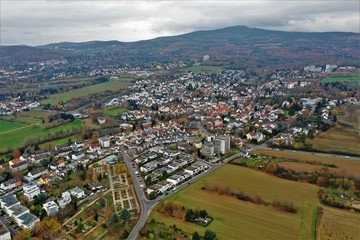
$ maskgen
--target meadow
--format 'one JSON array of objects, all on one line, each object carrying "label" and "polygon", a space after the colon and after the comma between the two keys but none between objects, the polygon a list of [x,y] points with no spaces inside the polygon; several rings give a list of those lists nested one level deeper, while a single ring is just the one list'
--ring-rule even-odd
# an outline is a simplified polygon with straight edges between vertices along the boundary
[{"label": "meadow", "polygon": [[106,82],[93,85],[82,88],[76,89],[70,91],[57,94],[50,95],[48,99],[42,101],[43,104],[60,102],[63,101],[63,102],[71,100],[74,97],[82,97],[97,93],[99,93],[107,91],[118,91],[122,89],[126,89],[127,87],[131,85],[132,84],[122,78],[119,80],[111,80]]},{"label": "meadow", "polygon": [[360,79],[359,76],[350,76],[348,77],[327,77],[321,80],[321,82],[325,83],[340,82],[359,82]]},{"label": "meadow", "polygon": [[355,134],[355,130],[343,128],[337,128],[335,127],[328,130],[329,131],[322,132],[316,135],[314,139],[308,139],[308,143],[311,144],[312,148],[316,150],[325,151],[341,152],[345,154],[349,153],[360,154],[360,138],[359,134]]},{"label": "meadow", "polygon": [[182,69],[182,72],[190,72],[188,71],[199,73],[199,72],[203,72],[220,73],[223,69],[221,67],[211,66],[203,66],[197,65],[199,66],[193,66],[185,68]]},{"label": "meadow", "polygon": [[[214,220],[207,228],[172,217],[165,217],[156,208],[151,214],[148,219],[154,219],[158,222],[163,222],[168,225],[176,224],[177,227],[190,234],[196,231],[203,235],[206,229],[210,229],[216,232],[218,239],[310,239],[314,230],[312,226],[314,212],[318,203],[316,192],[318,188],[310,184],[294,182],[282,179],[253,170],[233,165],[226,165],[176,193],[165,200],[178,202],[187,208],[198,209],[205,209]],[[295,214],[281,211],[268,206],[258,205],[252,203],[239,200],[237,198],[200,189],[206,185],[216,185],[230,188],[234,191],[247,193],[252,196],[258,195],[267,201],[279,200],[288,201],[292,201],[299,211]]]},{"label": "meadow", "polygon": [[80,128],[82,125],[82,121],[79,119],[75,119],[74,121],[60,126],[49,129],[44,129],[44,127],[38,124],[25,126],[8,132],[4,132],[0,133],[0,151],[5,151],[11,149],[17,148],[24,144],[27,139],[31,138],[39,138],[41,139],[45,137],[49,134],[55,134],[56,132],[65,131],[69,130],[70,131],[74,128]]},{"label": "meadow", "polygon": [[353,212],[322,206],[322,214],[319,213],[319,217],[317,229],[317,239],[325,240],[338,239],[336,240],[355,239],[359,239],[360,235],[360,214]]},{"label": "meadow", "polygon": [[3,121],[0,120],[0,133],[4,132],[11,131],[18,128],[24,127],[25,125],[20,124],[11,122]]},{"label": "meadow", "polygon": [[123,112],[127,110],[126,109],[121,107],[115,106],[111,106],[104,109],[104,116],[116,116],[123,113]]},{"label": "meadow", "polygon": [[[260,150],[253,152],[259,155],[262,155],[290,160],[295,160],[300,162],[300,163],[294,162],[296,163],[287,163],[289,167],[291,166],[293,170],[304,170],[305,166],[310,164],[304,163],[305,161],[312,162],[312,161],[324,164],[328,164],[335,165],[338,169],[347,173],[352,174],[359,177],[360,175],[359,168],[360,170],[360,161],[342,158],[334,157],[329,157],[314,155],[306,153],[302,154],[299,151],[295,153],[286,151]],[[320,165],[312,165],[305,168],[311,171],[311,169],[315,170]],[[285,164],[284,162],[280,164]],[[300,164],[301,162],[304,164]]]},{"label": "meadow", "polygon": [[355,130],[360,131],[360,105],[341,105],[339,109],[338,108],[337,122],[345,125],[353,127]]}]

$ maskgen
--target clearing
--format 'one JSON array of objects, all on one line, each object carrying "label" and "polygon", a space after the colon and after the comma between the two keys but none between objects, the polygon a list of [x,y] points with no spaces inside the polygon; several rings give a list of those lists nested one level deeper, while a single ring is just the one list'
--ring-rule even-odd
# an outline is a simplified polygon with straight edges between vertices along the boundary
[{"label": "clearing", "polygon": [[[188,208],[197,209],[205,209],[214,220],[207,228],[172,217],[166,217],[156,210],[151,213],[149,219],[153,218],[158,222],[163,222],[168,225],[176,224],[177,227],[190,234],[197,230],[202,235],[206,229],[211,229],[215,231],[219,239],[311,239],[312,230],[313,212],[316,208],[318,200],[316,195],[318,188],[310,184],[294,182],[268,175],[264,173],[241,167],[232,165],[226,165],[171,196],[165,200],[176,201]],[[292,201],[299,211],[295,214],[281,211],[268,206],[258,205],[252,203],[239,200],[237,198],[200,189],[207,185],[216,185],[230,188],[235,191],[240,192],[242,191],[252,196],[258,195],[267,201],[278,200],[284,200]]]},{"label": "clearing", "polygon": [[360,80],[360,71],[358,71],[352,76],[341,76],[327,77],[321,80],[321,82],[325,83],[338,82],[359,82]]}]

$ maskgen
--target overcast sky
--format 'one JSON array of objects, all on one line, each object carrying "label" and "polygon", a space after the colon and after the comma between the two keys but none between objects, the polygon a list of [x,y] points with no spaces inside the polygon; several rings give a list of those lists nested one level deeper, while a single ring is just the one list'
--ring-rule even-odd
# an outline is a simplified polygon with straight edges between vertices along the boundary
[{"label": "overcast sky", "polygon": [[1,45],[15,45],[19,44],[36,45],[66,41],[72,41],[77,42],[93,40],[109,40],[132,41],[154,38],[160,36],[176,35],[197,30],[206,30],[238,25],[278,30],[293,31],[344,31],[359,32],[360,13],[360,0],[347,0],[337,1],[329,0],[311,1],[307,0],[297,1],[293,0],[283,1],[279,0],[249,1],[202,1],[190,0],[168,1],[147,1],[69,0],[56,1],[52,0],[0,0],[1,12]]}]

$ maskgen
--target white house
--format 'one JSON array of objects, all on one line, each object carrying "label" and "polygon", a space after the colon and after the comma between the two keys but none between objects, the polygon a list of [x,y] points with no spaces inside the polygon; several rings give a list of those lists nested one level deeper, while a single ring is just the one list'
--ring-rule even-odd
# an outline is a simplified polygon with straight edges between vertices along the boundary
[{"label": "white house", "polygon": [[61,198],[57,200],[58,204],[59,204],[60,208],[64,208],[65,206],[71,202],[71,195],[68,191],[64,191],[66,192],[63,192]]},{"label": "white house", "polygon": [[8,190],[18,187],[22,185],[22,181],[20,179],[16,178],[11,178],[13,179],[10,179],[2,183],[1,182],[0,188],[3,190]]},{"label": "white house", "polygon": [[46,211],[48,216],[52,216],[56,214],[59,210],[59,206],[53,201],[48,202],[43,204],[43,209]]},{"label": "white house", "polygon": [[26,213],[18,217],[15,218],[15,222],[22,228],[26,228],[31,229],[35,226],[35,223],[41,221],[35,215],[28,213]]},{"label": "white house", "polygon": [[70,193],[71,195],[77,197],[78,199],[82,198],[86,196],[84,191],[81,189],[77,187],[76,187],[72,189],[71,188]]},{"label": "white house", "polygon": [[98,141],[101,146],[101,147],[106,148],[110,147],[110,139],[106,137],[100,137],[98,140]]},{"label": "white house", "polygon": [[85,156],[84,152],[80,151],[78,152],[77,152],[73,154],[72,153],[72,157],[71,155],[72,160],[78,160],[84,157],[85,157]]},{"label": "white house", "polygon": [[26,198],[30,201],[31,201],[35,198],[34,197],[40,194],[40,189],[36,184],[35,182],[30,182],[28,183],[24,183],[23,187],[23,191]]},{"label": "white house", "polygon": [[25,178],[26,180],[31,181],[36,179],[40,177],[44,174],[48,172],[48,170],[46,168],[42,167],[35,169],[29,172]]}]

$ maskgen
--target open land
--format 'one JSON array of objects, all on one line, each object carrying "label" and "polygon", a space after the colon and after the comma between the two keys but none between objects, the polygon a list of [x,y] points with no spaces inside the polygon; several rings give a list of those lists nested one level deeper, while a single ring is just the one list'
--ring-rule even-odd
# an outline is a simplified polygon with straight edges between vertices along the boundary
[{"label": "open land", "polygon": [[353,212],[322,206],[322,214],[319,214],[319,217],[317,229],[317,239],[322,240],[328,240],[335,239],[340,240],[351,239],[355,240],[360,238],[360,214]]},{"label": "open land", "polygon": [[319,134],[313,139],[308,141],[309,144],[311,144],[313,149],[323,151],[329,151],[336,152],[349,153],[360,154],[360,135],[356,134],[354,130],[345,128],[337,128],[335,127]]},{"label": "open land", "polygon": [[346,125],[351,126],[359,131],[360,131],[360,105],[341,105],[338,111],[337,120],[337,122]]},{"label": "open land", "polygon": [[60,126],[48,129],[44,129],[44,127],[39,125],[30,125],[10,131],[0,133],[0,151],[4,151],[8,149],[8,148],[12,149],[21,146],[29,137],[38,138],[43,138],[50,134],[55,134],[56,132],[65,131],[69,130],[70,131],[74,128],[80,128],[82,125],[82,121],[79,119],[75,119],[74,121]]},{"label": "open land", "polygon": [[119,107],[115,106],[111,106],[104,109],[104,116],[116,116],[123,113],[123,112],[127,110],[124,108]]},{"label": "open land", "polygon": [[74,97],[82,97],[97,93],[99,93],[107,91],[118,91],[122,89],[126,89],[127,87],[131,85],[131,83],[127,82],[122,79],[123,80],[112,80],[107,82],[96,84],[82,88],[73,90],[67,92],[56,94],[50,95],[49,99],[43,101],[43,103],[52,103],[71,100]]},{"label": "open land", "polygon": [[360,171],[359,173],[360,165],[360,161],[347,159],[338,158],[313,155],[306,154],[302,154],[298,152],[294,153],[290,152],[277,151],[269,150],[258,150],[254,153],[261,155],[263,155],[272,157],[298,161],[303,162],[316,162],[324,164],[329,164],[334,165],[339,169],[347,173],[352,174],[355,176],[360,176]]},{"label": "open land", "polygon": [[222,71],[223,69],[221,67],[211,66],[190,66],[192,67],[183,68],[182,71],[185,72],[190,72],[188,71],[197,72],[207,72],[218,73]]},{"label": "open land", "polygon": [[360,82],[360,71],[358,71],[352,76],[341,76],[331,77],[327,77],[321,80],[321,82],[327,83],[336,82]]},{"label": "open land", "polygon": [[[317,187],[309,184],[294,182],[274,177],[261,172],[233,165],[226,165],[221,168],[173,195],[164,201],[177,201],[187,208],[198,209],[206,209],[209,215],[214,218],[213,222],[207,227],[215,231],[219,239],[232,239],[236,238],[245,239],[310,239],[312,232],[313,212],[315,211],[318,200],[316,196]],[[205,185],[216,185],[230,188],[234,191],[247,193],[252,196],[259,195],[266,201],[281,200],[292,201],[299,210],[296,214],[280,211],[268,206],[256,205],[252,203],[239,200],[237,198],[223,195],[200,189]],[[177,227],[190,234],[197,230],[202,235],[206,228],[175,218],[169,217],[165,217],[155,209],[148,219],[154,219],[158,222],[163,222],[168,225],[176,224]]]},{"label": "open land", "polygon": [[16,123],[4,121],[0,121],[0,133],[1,133],[13,130],[19,128],[23,127],[24,125]]}]

